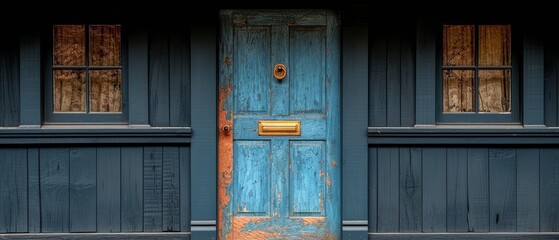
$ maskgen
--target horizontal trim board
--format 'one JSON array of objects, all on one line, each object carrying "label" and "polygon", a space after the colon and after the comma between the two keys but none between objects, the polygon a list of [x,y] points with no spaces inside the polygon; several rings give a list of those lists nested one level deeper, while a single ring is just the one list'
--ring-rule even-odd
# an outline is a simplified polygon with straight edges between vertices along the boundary
[{"label": "horizontal trim board", "polygon": [[368,144],[393,145],[418,144],[454,145],[456,144],[466,144],[470,145],[474,144],[509,144],[526,145],[535,144],[539,145],[544,144],[559,144],[559,129],[555,128],[539,128],[535,129],[519,128],[424,128],[378,128],[368,127]]},{"label": "horizontal trim board", "polygon": [[186,143],[190,142],[191,132],[191,128],[126,128],[108,129],[90,128],[76,129],[44,128],[39,129],[17,128],[5,128],[0,130],[0,145],[38,144],[93,144],[116,143],[130,144],[151,143]]},{"label": "horizontal trim board", "polygon": [[512,232],[508,233],[369,233],[369,239],[388,240],[435,240],[449,239],[458,240],[488,239],[493,240],[502,239],[513,240],[517,239],[520,240],[544,240],[559,239],[559,233],[551,233],[547,232],[537,233],[523,233],[519,232],[517,233]]},{"label": "horizontal trim board", "polygon": [[71,240],[107,239],[122,240],[131,240],[135,239],[150,240],[156,240],[160,239],[167,240],[181,240],[190,239],[190,232],[170,232],[168,233],[46,233],[24,234],[0,234],[0,240],[17,239],[35,240],[44,239]]}]

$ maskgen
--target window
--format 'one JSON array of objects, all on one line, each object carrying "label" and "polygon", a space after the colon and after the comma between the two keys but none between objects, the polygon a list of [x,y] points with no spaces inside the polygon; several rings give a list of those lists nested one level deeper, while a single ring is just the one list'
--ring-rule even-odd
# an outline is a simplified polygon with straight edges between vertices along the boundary
[{"label": "window", "polygon": [[512,122],[516,120],[518,115],[517,107],[518,91],[516,85],[518,81],[513,66],[512,38],[510,25],[442,25],[442,52],[440,58],[442,63],[439,74],[442,92],[439,96],[442,105],[439,109],[439,121],[448,122]]},{"label": "window", "polygon": [[47,75],[47,101],[46,112],[47,121],[62,122],[97,122],[102,121],[119,122],[124,120],[125,95],[123,89],[123,67],[121,25],[55,25],[52,29],[52,55],[49,59]]}]

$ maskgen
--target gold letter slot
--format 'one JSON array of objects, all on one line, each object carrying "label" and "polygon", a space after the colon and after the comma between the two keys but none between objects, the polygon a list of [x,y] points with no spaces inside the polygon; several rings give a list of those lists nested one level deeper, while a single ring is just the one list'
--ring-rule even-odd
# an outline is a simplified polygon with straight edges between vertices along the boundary
[{"label": "gold letter slot", "polygon": [[283,120],[260,120],[258,124],[258,134],[261,136],[301,136],[301,125],[299,120],[293,120],[289,121]]}]

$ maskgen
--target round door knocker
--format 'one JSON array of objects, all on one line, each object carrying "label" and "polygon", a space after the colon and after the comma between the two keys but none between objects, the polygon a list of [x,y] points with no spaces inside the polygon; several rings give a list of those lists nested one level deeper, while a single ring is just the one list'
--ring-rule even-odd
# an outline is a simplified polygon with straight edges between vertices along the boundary
[{"label": "round door knocker", "polygon": [[287,73],[287,69],[285,65],[280,63],[275,65],[273,73],[275,78],[279,81],[281,81],[286,77]]}]

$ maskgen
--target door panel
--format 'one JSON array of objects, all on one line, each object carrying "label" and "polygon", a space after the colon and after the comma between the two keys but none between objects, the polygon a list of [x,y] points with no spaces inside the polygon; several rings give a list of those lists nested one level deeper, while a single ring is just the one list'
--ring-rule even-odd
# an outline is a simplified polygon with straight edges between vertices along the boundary
[{"label": "door panel", "polygon": [[235,53],[235,75],[244,81],[234,81],[235,109],[235,114],[270,114],[269,99],[269,95],[270,87],[268,82],[261,80],[269,79],[270,71],[270,59],[271,39],[269,27],[246,27],[235,30],[235,39],[237,47]]},{"label": "door panel", "polygon": [[319,217],[324,216],[324,211],[323,207],[326,177],[324,156],[325,154],[325,146],[324,141],[290,141],[290,164],[289,168],[290,182],[290,216],[301,217]]},{"label": "door panel", "polygon": [[269,196],[270,176],[269,172],[270,160],[270,141],[235,141],[234,148],[234,178],[236,182],[234,191],[235,193],[236,215],[243,216],[265,216],[269,214],[270,205]]},{"label": "door panel", "polygon": [[[220,51],[219,124],[222,129],[219,134],[218,193],[218,234],[220,239],[340,239],[341,226],[340,177],[339,160],[340,156],[339,61],[339,36],[337,18],[332,12],[316,10],[258,10],[252,11],[226,10],[221,12],[222,21]],[[260,136],[257,129],[259,120],[299,120],[301,124],[301,136]],[[283,63],[287,68],[287,76],[281,81],[274,78],[273,74],[274,65]]]},{"label": "door panel", "polygon": [[323,28],[298,27],[292,27],[290,30],[290,72],[291,77],[290,92],[291,101],[290,110],[291,114],[308,113],[322,113],[325,106],[325,102],[324,95],[325,91],[324,84],[325,80],[324,57],[325,52],[324,39],[325,38]]}]

